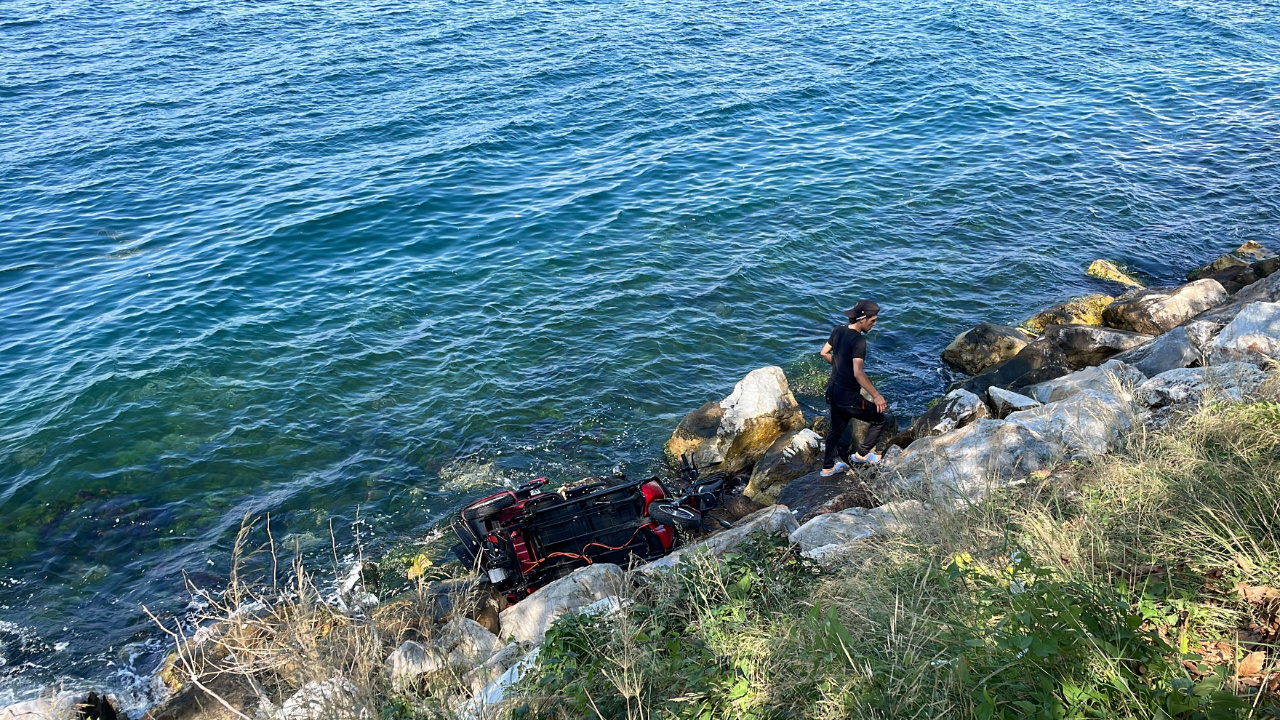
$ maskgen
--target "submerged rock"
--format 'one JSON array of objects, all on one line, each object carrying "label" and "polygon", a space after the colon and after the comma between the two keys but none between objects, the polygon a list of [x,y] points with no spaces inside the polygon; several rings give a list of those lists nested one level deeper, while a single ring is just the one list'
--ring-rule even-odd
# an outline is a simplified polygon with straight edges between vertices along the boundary
[{"label": "submerged rock", "polygon": [[1002,419],[1014,412],[1033,409],[1043,404],[1030,397],[996,387],[992,387],[987,390],[989,400],[997,418]]},{"label": "submerged rock", "polygon": [[1114,301],[1115,297],[1098,294],[1074,299],[1052,307],[1035,315],[1022,323],[1020,327],[1037,334],[1044,332],[1045,328],[1054,324],[1103,326],[1102,314],[1104,309]]},{"label": "submerged rock", "polygon": [[1213,277],[1225,271],[1249,268],[1250,263],[1233,254],[1228,254],[1219,257],[1206,266],[1187,272],[1188,282],[1200,279]]},{"label": "submerged rock", "polygon": [[802,412],[789,387],[782,368],[771,366],[754,370],[736,384],[732,393],[720,402],[710,402],[685,416],[673,434],[668,447],[672,455],[678,458],[690,453],[701,468],[721,462],[720,470],[733,473],[751,469],[777,439],[786,432],[803,428],[805,424]]},{"label": "submerged rock", "polygon": [[1253,262],[1280,257],[1260,244],[1255,241],[1247,241],[1231,253],[1247,262]]},{"label": "submerged rock", "polygon": [[1111,357],[1125,351],[1139,346],[1153,339],[1154,336],[1109,328],[1084,325],[1052,325],[1045,329],[1045,337],[1051,340],[1062,350],[1071,366],[1076,369],[1100,364]]},{"label": "submerged rock", "polygon": [[958,387],[980,396],[991,387],[997,387],[1014,390],[1062,376],[1072,371],[1065,354],[1050,339],[1042,338],[1029,344],[1014,357],[989,369],[982,374],[959,383]]},{"label": "submerged rock", "polygon": [[1133,278],[1114,264],[1105,260],[1099,259],[1092,262],[1086,272],[1093,277],[1114,282],[1133,287],[1140,288],[1144,285]]},{"label": "submerged rock", "polygon": [[1227,293],[1220,283],[1211,279],[1203,279],[1175,288],[1154,288],[1143,290],[1121,297],[1104,311],[1104,320],[1109,327],[1151,335],[1157,335],[1167,332],[1183,322],[1209,309],[1222,304],[1228,299]]},{"label": "submerged rock", "polygon": [[1280,360],[1280,303],[1257,302],[1246,306],[1215,338],[1209,348],[1209,354],[1212,361],[1217,363],[1243,361],[1261,364],[1269,360]]},{"label": "submerged rock", "polygon": [[788,432],[775,441],[756,464],[744,493],[751,499],[764,505],[776,503],[779,494],[789,481],[820,469],[823,458],[823,440],[812,430],[806,428],[796,431]]},{"label": "submerged rock", "polygon": [[942,352],[942,359],[969,374],[977,374],[987,368],[1013,357],[1027,345],[1030,339],[1026,334],[1012,327],[990,323],[983,323],[958,335]]}]

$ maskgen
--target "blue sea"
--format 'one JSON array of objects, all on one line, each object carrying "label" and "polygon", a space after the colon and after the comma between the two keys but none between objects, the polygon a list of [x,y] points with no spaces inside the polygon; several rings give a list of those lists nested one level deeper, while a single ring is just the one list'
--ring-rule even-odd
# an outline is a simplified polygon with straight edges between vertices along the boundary
[{"label": "blue sea", "polygon": [[917,412],[948,380],[937,355],[955,334],[980,321],[1014,322],[1070,296],[1119,290],[1083,275],[1093,258],[1111,258],[1153,283],[1165,283],[1249,239],[1280,247],[1280,3],[1247,1],[695,0],[366,1],[300,0],[0,0],[0,703],[27,698],[52,683],[114,690],[134,714],[151,702],[148,680],[167,647],[143,606],[165,619],[191,612],[184,581],[216,590],[228,574],[232,541],[245,518],[258,518],[332,574],[333,559],[420,541],[452,510],[493,483],[660,471],[662,446],[683,413],[724,395],[751,368],[781,364],[809,411],[821,412],[823,367],[816,353],[842,309],[867,296],[883,306],[868,366],[900,416]]}]

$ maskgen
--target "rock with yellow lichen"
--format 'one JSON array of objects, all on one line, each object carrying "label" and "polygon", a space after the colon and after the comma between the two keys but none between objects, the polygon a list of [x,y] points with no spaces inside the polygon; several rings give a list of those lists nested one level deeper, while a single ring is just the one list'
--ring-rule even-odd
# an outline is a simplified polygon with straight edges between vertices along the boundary
[{"label": "rock with yellow lichen", "polygon": [[1048,325],[1056,324],[1069,325],[1087,325],[1098,326],[1103,325],[1102,314],[1104,309],[1116,299],[1110,296],[1098,294],[1076,298],[1052,307],[1037,314],[1022,323],[1019,327],[1032,333],[1041,334]]},{"label": "rock with yellow lichen", "polygon": [[1087,268],[1087,274],[1093,277],[1114,282],[1133,287],[1140,288],[1145,286],[1108,260],[1097,259]]}]

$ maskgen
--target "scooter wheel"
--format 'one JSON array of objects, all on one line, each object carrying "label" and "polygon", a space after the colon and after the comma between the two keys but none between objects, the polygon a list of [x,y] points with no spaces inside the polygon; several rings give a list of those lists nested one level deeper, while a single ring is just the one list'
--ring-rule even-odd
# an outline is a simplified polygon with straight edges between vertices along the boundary
[{"label": "scooter wheel", "polygon": [[685,530],[697,530],[702,528],[702,517],[698,511],[679,504],[676,500],[664,499],[651,502],[648,509],[648,513],[651,518],[659,523]]},{"label": "scooter wheel", "polygon": [[509,507],[513,506],[516,502],[515,498],[508,494],[504,494],[489,500],[469,507],[463,510],[462,515],[464,519],[469,520],[481,519],[490,517]]}]

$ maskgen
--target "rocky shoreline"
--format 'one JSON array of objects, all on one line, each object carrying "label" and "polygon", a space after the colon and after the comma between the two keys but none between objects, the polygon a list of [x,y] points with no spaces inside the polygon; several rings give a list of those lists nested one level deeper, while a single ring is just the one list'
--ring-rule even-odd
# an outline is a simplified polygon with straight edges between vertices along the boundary
[{"label": "rocky shoreline", "polygon": [[[629,586],[699,553],[721,556],[757,533],[784,535],[806,556],[826,565],[838,564],[863,542],[914,527],[1029,477],[1050,477],[1068,461],[1105,454],[1135,428],[1163,426],[1190,407],[1217,397],[1240,401],[1259,395],[1280,399],[1270,372],[1280,363],[1280,257],[1252,241],[1189,274],[1187,284],[1149,289],[1110,263],[1098,260],[1087,271],[1126,290],[1119,295],[1080,297],[1036,314],[1017,327],[984,323],[959,334],[941,354],[944,361],[968,374],[908,425],[884,434],[882,465],[831,478],[820,477],[825,417],[806,419],[780,367],[752,370],[724,400],[709,402],[685,416],[672,434],[667,452],[750,475],[743,497],[734,500],[734,528],[700,539],[638,569],[596,564],[546,586],[518,604],[507,608],[466,579],[423,588],[411,598],[378,598],[369,565],[352,566],[332,603],[304,583],[271,597],[235,597],[226,601],[225,614],[190,638],[175,638],[176,648],[156,679],[169,696],[145,715],[150,720],[307,720],[371,718],[369,689],[348,678],[359,666],[389,687],[430,684],[441,716],[489,717],[510,686],[531,666],[553,621],[568,614],[612,614],[628,602]],[[311,647],[316,639],[363,624],[398,633],[336,664],[344,671],[322,678],[270,646]],[[110,697],[52,692],[49,697],[0,709],[0,720],[115,719]],[[867,430],[854,422],[854,438]]]}]

